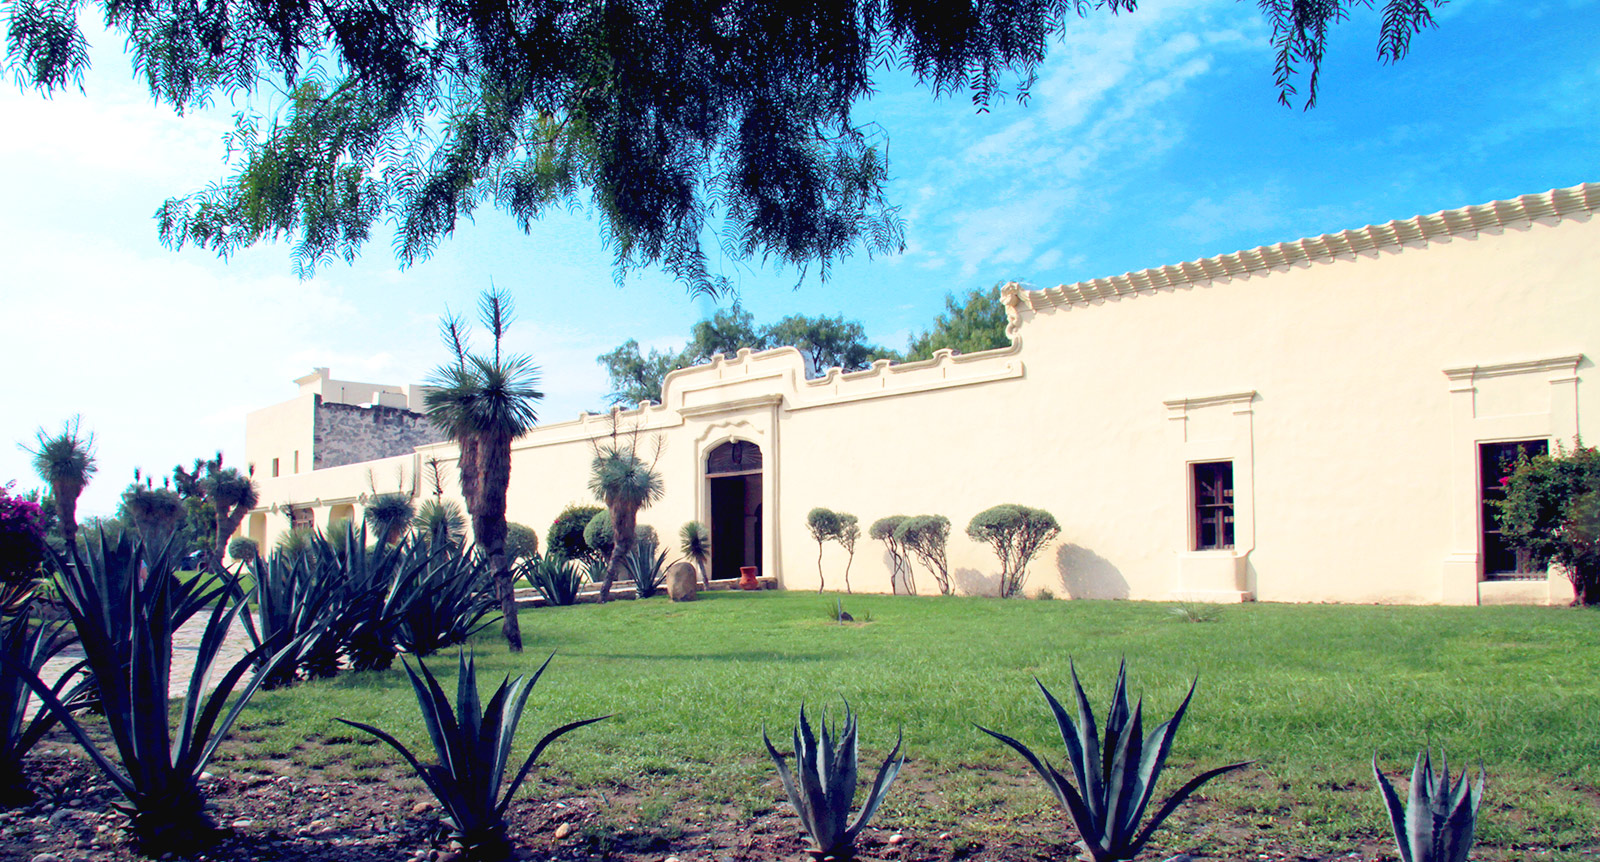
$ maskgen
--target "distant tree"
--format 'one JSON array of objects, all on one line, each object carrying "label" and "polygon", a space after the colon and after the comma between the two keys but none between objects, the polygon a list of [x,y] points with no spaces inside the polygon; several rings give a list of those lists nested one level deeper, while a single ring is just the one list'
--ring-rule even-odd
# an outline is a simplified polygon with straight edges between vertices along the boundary
[{"label": "distant tree", "polygon": [[230,537],[237,531],[245,516],[259,501],[259,493],[249,473],[242,474],[235,468],[223,468],[219,459],[214,467],[208,468],[208,474],[203,482],[205,497],[213,507],[216,530],[210,551],[208,562],[212,570],[223,573],[222,554]]},{"label": "distant tree", "polygon": [[204,478],[210,470],[221,468],[222,456],[220,450],[212,459],[194,458],[190,470],[179,464],[173,468],[171,479],[172,487],[182,499],[185,512],[183,522],[179,530],[180,553],[198,550],[209,553],[216,531],[215,510],[206,499],[204,488]]},{"label": "distant tree", "polygon": [[663,438],[655,437],[655,452],[648,462],[637,450],[637,430],[629,434],[620,434],[614,426],[610,440],[597,445],[591,466],[590,490],[607,507],[614,540],[600,592],[600,602],[608,602],[611,584],[628,569],[628,559],[635,549],[638,512],[660,500],[664,494],[664,483],[656,465],[662,450]]},{"label": "distant tree", "polygon": [[684,349],[675,353],[652,350],[644,355],[636,340],[631,339],[596,360],[606,369],[611,384],[610,404],[632,406],[642,401],[661,402],[663,380],[672,371],[707,362],[718,353],[731,358],[741,349],[763,350],[781,346],[794,346],[806,356],[808,375],[819,376],[835,366],[847,371],[865,369],[877,358],[898,359],[897,353],[867,342],[862,324],[839,317],[791,315],[769,326],[758,326],[750,313],[737,306],[718,310],[712,317],[695,323]]},{"label": "distant tree", "polygon": [[807,526],[811,536],[817,543],[819,548],[817,562],[819,577],[819,594],[825,590],[825,577],[822,563],[825,543],[837,539],[843,527],[843,520],[840,514],[824,507],[816,507],[808,512],[806,519]]},{"label": "distant tree", "polygon": [[158,489],[150,477],[143,477],[136,468],[134,482],[123,492],[120,516],[125,522],[133,525],[146,545],[148,555],[163,552],[172,555],[181,555],[182,549],[173,541],[187,514],[182,498],[165,483]]},{"label": "distant tree", "polygon": [[643,354],[637,341],[631,338],[613,351],[598,357],[597,362],[606,368],[610,383],[609,404],[633,407],[643,401],[661,402],[663,380],[671,371],[687,366],[681,354],[658,351],[652,348],[647,355]]},{"label": "distant tree", "polygon": [[1020,594],[1026,578],[1026,568],[1042,547],[1060,534],[1060,527],[1054,516],[1044,510],[1013,504],[1001,504],[980,512],[971,519],[966,531],[969,538],[990,544],[1002,564],[998,588],[999,596],[1007,598]]},{"label": "distant tree", "polygon": [[895,528],[895,537],[899,543],[913,554],[928,567],[940,590],[941,595],[951,595],[952,585],[949,574],[946,552],[950,524],[949,519],[941,515],[920,515],[908,517]]},{"label": "distant tree", "polygon": [[708,565],[711,555],[711,550],[709,533],[699,521],[689,521],[682,525],[679,535],[681,552],[698,568],[704,586],[709,588],[710,584]]},{"label": "distant tree", "polygon": [[844,574],[844,580],[847,593],[852,593],[849,579],[849,575],[855,551],[861,532],[857,516],[846,513],[840,513],[840,528],[836,538],[846,551],[847,555],[847,562]]},{"label": "distant tree", "polygon": [[841,316],[808,317],[803,315],[789,315],[766,329],[767,341],[771,346],[792,346],[801,351],[808,361],[808,373],[812,376],[821,376],[831,368],[837,367],[846,372],[866,369],[877,358],[894,358],[890,352],[867,342],[863,326],[858,321],[847,321]]},{"label": "distant tree", "polygon": [[65,423],[59,433],[51,434],[41,428],[36,435],[36,448],[23,447],[32,457],[32,464],[36,472],[47,485],[55,501],[57,514],[65,547],[69,549],[76,547],[78,527],[76,517],[77,502],[84,488],[98,468],[94,456],[94,437],[92,433],[85,434],[80,431],[80,417],[75,417]]},{"label": "distant tree", "polygon": [[680,357],[682,367],[709,362],[716,353],[731,358],[741,349],[748,348],[754,351],[765,350],[772,346],[768,333],[765,329],[756,325],[752,314],[736,304],[730,308],[718,309],[712,317],[698,321],[691,329],[689,342]]},{"label": "distant tree", "polygon": [[[207,104],[273,102],[283,106],[270,115],[243,110],[229,139],[233,175],[162,205],[156,221],[165,244],[195,243],[225,257],[263,240],[288,239],[302,274],[333,258],[354,259],[381,220],[394,225],[394,252],[406,265],[426,257],[482,204],[493,203],[526,231],[547,212],[590,203],[619,270],[660,265],[699,293],[726,287],[710,266],[706,240],[735,262],[759,259],[823,273],[851,253],[894,253],[904,246],[902,221],[885,191],[890,177],[885,134],[859,121],[854,109],[893,71],[905,70],[936,98],[968,93],[979,111],[1011,95],[1024,100],[1050,45],[1068,34],[1073,13],[1133,11],[1135,0],[1061,0],[1033,3],[852,2],[809,4],[690,2],[463,4],[438,2],[346,3],[30,2],[7,7],[7,65],[21,84],[49,94],[81,83],[91,58],[80,18],[105,24],[157,101],[183,113]],[[1301,79],[1313,104],[1328,33],[1364,0],[1260,0],[1271,27],[1279,100],[1287,103]],[[1377,54],[1398,61],[1442,0],[1384,0]]]},{"label": "distant tree", "polygon": [[906,361],[917,361],[931,358],[938,349],[949,348],[958,353],[970,353],[1007,346],[1011,343],[1006,331],[1008,320],[1005,308],[1000,299],[1000,287],[996,285],[986,290],[976,289],[970,291],[958,302],[954,294],[947,294],[945,299],[946,311],[936,319],[932,329],[924,332],[911,340],[905,356]]},{"label": "distant tree", "polygon": [[511,443],[536,425],[534,404],[544,397],[536,388],[539,381],[538,369],[527,356],[503,351],[503,337],[513,318],[513,308],[507,293],[493,288],[483,294],[480,303],[481,318],[493,337],[492,351],[486,355],[470,354],[465,326],[458,317],[447,315],[441,329],[452,354],[450,362],[435,369],[424,400],[430,419],[458,444],[461,487],[473,525],[474,541],[489,562],[503,619],[502,630],[511,651],[520,653],[522,646],[510,566],[505,553],[507,492],[511,468]]},{"label": "distant tree", "polygon": [[896,530],[908,517],[903,515],[895,515],[878,519],[869,527],[869,538],[884,542],[891,558],[891,593],[895,592],[895,582],[898,577],[905,587],[908,595],[916,595],[917,591],[914,577],[907,550],[896,537]]}]

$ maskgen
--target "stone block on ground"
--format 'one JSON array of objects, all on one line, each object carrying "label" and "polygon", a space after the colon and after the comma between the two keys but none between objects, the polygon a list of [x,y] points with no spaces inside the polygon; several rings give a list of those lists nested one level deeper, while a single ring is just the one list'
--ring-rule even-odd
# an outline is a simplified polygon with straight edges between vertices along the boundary
[{"label": "stone block on ground", "polygon": [[696,599],[698,584],[697,574],[694,566],[687,562],[678,562],[668,571],[667,582],[668,594],[673,601],[691,601]]}]

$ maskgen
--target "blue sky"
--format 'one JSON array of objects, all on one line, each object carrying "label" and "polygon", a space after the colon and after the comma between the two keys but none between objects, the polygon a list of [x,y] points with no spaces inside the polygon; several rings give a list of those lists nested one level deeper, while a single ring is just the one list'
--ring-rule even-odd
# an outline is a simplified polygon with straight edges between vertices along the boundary
[{"label": "blue sky", "polygon": [[[731,261],[717,262],[759,321],[791,313],[842,314],[862,321],[874,341],[899,348],[940,311],[944,294],[1014,279],[1046,287],[1600,179],[1600,0],[1461,0],[1439,10],[1440,28],[1415,37],[1409,59],[1390,67],[1375,62],[1377,13],[1360,10],[1333,37],[1317,108],[1308,112],[1276,104],[1268,29],[1253,4],[1231,0],[1145,0],[1137,13],[1076,20],[1042,69],[1031,99],[977,114],[965,98],[936,100],[901,75],[887,76],[857,118],[879,124],[889,140],[893,199],[903,207],[909,245],[904,255],[845,261],[827,282]],[[631,336],[650,346],[678,346],[691,323],[714,308],[657,272],[634,273],[620,289],[586,212],[549,217],[525,237],[501,214],[486,208],[427,262],[400,271],[381,235],[354,266],[335,264],[299,282],[286,245],[263,245],[224,263],[199,250],[167,251],[158,244],[151,215],[162,200],[224,176],[220,138],[230,125],[228,105],[178,118],[133,83],[115,37],[97,34],[87,96],[63,93],[51,100],[1,87],[0,181],[8,206],[0,209],[0,323],[11,359],[0,423],[0,479],[35,484],[19,443],[77,413],[97,437],[101,470],[80,507],[85,514],[110,514],[136,466],[157,473],[219,449],[241,464],[246,411],[294,396],[292,379],[325,364],[340,378],[400,383],[419,380],[445,356],[434,331],[441,311],[468,308],[490,281],[512,292],[521,314],[511,340],[544,368],[544,421],[561,421],[603,404],[607,379],[593,359]]]}]

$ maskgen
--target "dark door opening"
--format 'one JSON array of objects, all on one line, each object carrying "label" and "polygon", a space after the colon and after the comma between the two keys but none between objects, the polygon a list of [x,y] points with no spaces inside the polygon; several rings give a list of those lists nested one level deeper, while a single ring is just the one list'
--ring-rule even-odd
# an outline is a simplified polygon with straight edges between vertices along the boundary
[{"label": "dark door opening", "polygon": [[740,567],[762,565],[762,461],[759,447],[743,440],[723,444],[712,451],[707,460],[707,476],[710,506],[711,576],[716,579],[738,578]]}]

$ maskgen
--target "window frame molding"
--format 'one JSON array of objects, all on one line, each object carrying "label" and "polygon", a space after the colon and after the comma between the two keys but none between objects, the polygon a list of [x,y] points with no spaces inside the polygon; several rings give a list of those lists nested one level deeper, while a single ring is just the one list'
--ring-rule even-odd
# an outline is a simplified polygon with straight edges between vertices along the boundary
[{"label": "window frame molding", "polygon": [[[1177,548],[1172,594],[1179,599],[1224,602],[1254,601],[1255,587],[1247,560],[1255,545],[1254,500],[1253,433],[1254,404],[1260,396],[1255,389],[1215,395],[1164,400],[1173,455],[1182,477],[1178,486],[1184,495],[1179,522],[1172,527],[1172,545]],[[1195,550],[1198,526],[1195,521],[1194,464],[1229,461],[1233,469],[1234,540],[1232,548]],[[1190,420],[1200,410],[1227,410],[1226,435],[1219,437],[1197,438]]]},{"label": "window frame molding", "polygon": [[[1530,360],[1442,368],[1447,383],[1451,431],[1448,452],[1451,522],[1451,547],[1442,563],[1441,602],[1445,604],[1477,605],[1485,602],[1485,594],[1511,590],[1519,582],[1487,581],[1483,568],[1479,448],[1480,444],[1545,439],[1555,446],[1577,439],[1580,430],[1578,415],[1578,370],[1586,358],[1581,353]],[[1530,384],[1546,383],[1549,388],[1548,406],[1537,412],[1514,414],[1492,414],[1480,408],[1477,381],[1509,377],[1527,377]],[[1547,592],[1546,599],[1558,603],[1570,599],[1570,583],[1553,567],[1540,589]]]}]

